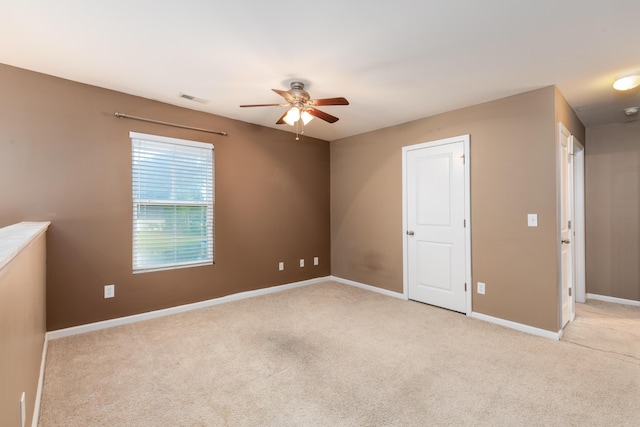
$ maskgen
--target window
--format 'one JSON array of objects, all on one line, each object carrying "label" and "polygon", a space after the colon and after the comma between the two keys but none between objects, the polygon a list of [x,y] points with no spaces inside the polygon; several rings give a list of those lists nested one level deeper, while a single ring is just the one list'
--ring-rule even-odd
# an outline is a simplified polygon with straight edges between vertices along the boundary
[{"label": "window", "polygon": [[213,240],[214,224],[213,145],[204,143],[130,132],[132,148],[133,236],[133,273],[213,264],[214,254]]}]

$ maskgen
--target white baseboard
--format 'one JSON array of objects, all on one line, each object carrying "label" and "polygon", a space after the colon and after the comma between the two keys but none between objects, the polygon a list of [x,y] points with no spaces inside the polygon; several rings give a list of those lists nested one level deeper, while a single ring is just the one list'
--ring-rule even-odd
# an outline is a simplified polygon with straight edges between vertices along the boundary
[{"label": "white baseboard", "polygon": [[640,301],[625,299],[613,297],[587,293],[586,296],[588,301],[590,299],[597,300],[607,302],[620,304],[633,306],[640,307]]},{"label": "white baseboard", "polygon": [[[329,280],[348,285],[400,299],[407,300],[407,296],[401,293],[334,276],[327,276],[283,285],[243,292],[209,300],[119,318],[72,327],[48,332],[46,336],[46,341],[137,322],[189,311],[253,297],[282,291],[294,288],[323,282]],[[543,337],[559,340],[562,335],[562,331],[554,332],[490,316],[472,311],[471,317],[493,323],[523,332]],[[41,381],[42,381],[46,356],[46,342],[43,352],[43,360],[41,368]],[[632,305],[640,305],[638,302],[613,298],[613,302],[626,301]],[[587,294],[588,298],[599,299],[597,295]],[[600,297],[606,301],[610,301],[611,297]],[[39,395],[37,399],[39,404]],[[39,383],[39,391],[41,386]]]},{"label": "white baseboard", "polygon": [[402,293],[400,293],[381,288],[375,286],[369,285],[354,281],[333,276],[330,276],[326,279],[348,285],[379,293],[388,296],[401,299],[407,300],[407,296]]},{"label": "white baseboard", "polygon": [[331,280],[330,276],[318,278],[297,282],[233,294],[217,298],[179,306],[128,316],[73,327],[47,332],[47,340],[51,340],[127,324],[156,318],[198,309],[225,303],[282,291],[294,288],[318,283]]},{"label": "white baseboard", "polygon": [[41,363],[38,382],[34,405],[32,420],[32,427],[36,427],[38,426],[41,401],[43,388],[44,376],[46,361],[48,346],[48,341],[45,333],[45,335],[41,359]]},{"label": "white baseboard", "polygon": [[[562,336],[562,331],[554,332],[503,319],[498,318],[475,312],[471,312],[471,317],[481,320],[497,324],[512,329],[538,336],[555,340],[559,340]],[[334,281],[344,284],[353,286],[382,294],[388,296],[406,300],[409,299],[405,294],[391,291],[381,288],[342,278],[334,276],[329,276],[328,279]]]},{"label": "white baseboard", "polygon": [[555,340],[559,340],[562,335],[562,331],[554,332],[538,328],[515,322],[482,314],[483,313],[472,312],[470,317],[477,319],[500,325],[512,329],[538,336]]}]

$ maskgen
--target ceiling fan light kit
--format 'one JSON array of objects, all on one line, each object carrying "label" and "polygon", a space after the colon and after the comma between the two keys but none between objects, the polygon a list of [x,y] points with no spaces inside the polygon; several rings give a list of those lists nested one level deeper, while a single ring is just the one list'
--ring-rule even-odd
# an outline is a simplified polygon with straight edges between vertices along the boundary
[{"label": "ceiling fan light kit", "polygon": [[313,117],[309,112],[305,111],[304,110],[300,116],[300,117],[302,120],[304,125],[308,124],[313,118]]},{"label": "ceiling fan light kit", "polygon": [[300,118],[301,114],[300,115],[300,110],[299,108],[295,106],[288,110],[286,114],[283,118],[283,119],[287,125],[293,126]]},{"label": "ceiling fan light kit", "polygon": [[271,89],[276,93],[283,97],[287,103],[279,104],[260,104],[240,105],[240,107],[284,106],[289,108],[275,124],[287,124],[291,126],[296,126],[296,140],[300,139],[298,135],[303,133],[304,125],[308,124],[315,116],[329,123],[333,123],[339,120],[338,118],[315,108],[317,106],[349,105],[347,99],[342,97],[318,99],[311,99],[309,93],[305,90],[303,82],[291,82],[291,90],[285,91],[277,89]]}]

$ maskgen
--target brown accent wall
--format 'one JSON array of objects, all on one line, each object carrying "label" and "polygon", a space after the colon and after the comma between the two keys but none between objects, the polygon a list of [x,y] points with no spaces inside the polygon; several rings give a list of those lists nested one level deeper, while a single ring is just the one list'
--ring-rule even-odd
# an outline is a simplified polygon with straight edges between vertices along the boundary
[{"label": "brown accent wall", "polygon": [[27,424],[31,425],[36,397],[46,329],[45,285],[46,275],[46,235],[42,233],[23,249],[6,265],[0,269],[0,424],[4,426],[20,426],[20,397],[25,391],[25,409]]},{"label": "brown accent wall", "polygon": [[[47,287],[47,329],[52,330],[210,299],[239,292],[330,275],[329,143],[304,136],[298,142],[291,133],[259,126],[7,66],[0,65],[0,181],[0,226],[26,220],[49,220]],[[128,131],[134,131],[213,143],[215,147],[215,244],[216,264],[210,266],[132,275],[131,145]],[[228,137],[113,117],[116,111],[154,119],[228,132]],[[103,299],[103,285],[115,283],[115,299]],[[286,262],[285,272],[278,272],[278,261]],[[298,268],[298,258],[306,258],[305,268]],[[320,266],[313,266],[313,256],[320,257]]]},{"label": "brown accent wall", "polygon": [[587,128],[587,143],[585,148],[586,192],[586,289],[588,293],[633,300],[640,302],[640,121],[607,125]]},{"label": "brown accent wall", "polygon": [[[549,87],[368,133],[331,142],[331,217],[332,275],[399,292],[403,291],[402,231],[402,182],[401,147],[470,133],[473,307],[472,311],[556,332],[559,328],[557,242],[556,147],[556,88]],[[538,213],[539,228],[527,227],[527,213]],[[477,295],[475,284],[479,281],[486,283],[486,295]]]}]

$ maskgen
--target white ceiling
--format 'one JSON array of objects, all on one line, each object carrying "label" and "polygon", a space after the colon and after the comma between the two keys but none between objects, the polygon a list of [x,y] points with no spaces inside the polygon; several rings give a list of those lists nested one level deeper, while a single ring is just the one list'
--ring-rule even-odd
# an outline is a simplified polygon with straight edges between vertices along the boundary
[{"label": "white ceiling", "polygon": [[[293,131],[290,126],[274,124],[284,111],[282,107],[239,108],[239,104],[278,103],[283,100],[269,89],[288,90],[290,81],[302,80],[313,98],[346,96],[351,105],[322,107],[323,111],[341,118],[334,125],[315,119],[305,129],[305,134],[328,141],[555,84],[560,89],[586,126],[626,121],[622,108],[640,105],[640,88],[624,94],[610,88],[616,76],[640,70],[639,26],[640,0],[585,1],[581,0],[397,0],[390,2],[327,0],[320,2],[185,0],[179,1],[149,0],[0,0],[0,59],[2,63],[257,124]],[[181,92],[209,101],[204,104],[181,99]]]}]

